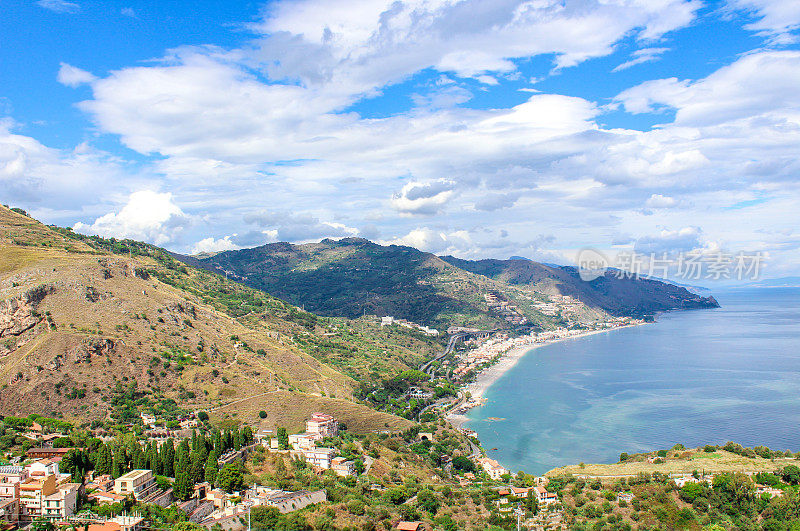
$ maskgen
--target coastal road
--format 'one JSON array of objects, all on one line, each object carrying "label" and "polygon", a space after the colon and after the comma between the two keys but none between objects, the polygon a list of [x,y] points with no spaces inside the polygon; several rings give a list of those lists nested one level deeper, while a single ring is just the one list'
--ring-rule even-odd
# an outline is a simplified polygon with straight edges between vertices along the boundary
[{"label": "coastal road", "polygon": [[[508,329],[497,328],[499,329],[485,330],[479,330],[471,332],[460,332],[452,335],[449,339],[448,344],[445,350],[430,360],[421,364],[419,367],[419,371],[426,373],[433,380],[434,374],[433,363],[439,361],[448,355],[454,348],[457,341],[471,335],[491,334]],[[447,375],[448,379],[450,379],[450,375]]]}]

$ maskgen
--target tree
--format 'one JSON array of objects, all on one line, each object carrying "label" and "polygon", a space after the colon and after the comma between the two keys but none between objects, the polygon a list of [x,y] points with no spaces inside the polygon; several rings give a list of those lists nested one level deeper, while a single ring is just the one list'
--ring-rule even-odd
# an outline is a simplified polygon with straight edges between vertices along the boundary
[{"label": "tree", "polygon": [[525,505],[528,511],[529,511],[534,515],[538,513],[539,504],[535,492],[532,488],[531,490],[529,490],[525,501]]},{"label": "tree", "polygon": [[114,479],[118,478],[125,473],[127,468],[125,450],[122,446],[118,446],[114,452],[112,462],[112,470],[111,474]]},{"label": "tree", "polygon": [[209,416],[207,412],[203,411],[200,411],[197,415],[198,420],[202,421],[200,422],[205,422],[209,420]]},{"label": "tree", "polygon": [[174,442],[172,438],[168,438],[161,446],[161,452],[160,461],[162,474],[168,477],[175,477],[174,467],[175,453]]},{"label": "tree", "polygon": [[417,495],[417,505],[432,514],[436,513],[439,507],[439,501],[434,493],[429,489],[422,489]]},{"label": "tree", "polygon": [[95,466],[95,472],[98,474],[112,474],[112,455],[110,447],[104,443],[98,448]]},{"label": "tree", "polygon": [[244,486],[242,465],[238,462],[232,462],[224,465],[217,475],[217,485],[223,490],[227,492],[231,492],[239,490]]},{"label": "tree", "polygon": [[622,452],[619,457],[619,461],[622,462],[627,461],[629,458],[629,454],[625,452]]},{"label": "tree", "polygon": [[175,482],[173,488],[173,492],[176,498],[185,501],[189,499],[193,492],[193,485],[191,478],[191,473],[188,461],[185,459],[178,462],[176,470]]},{"label": "tree", "polygon": [[194,523],[186,521],[182,521],[184,522],[179,522],[170,526],[173,531],[205,531],[206,528]]},{"label": "tree", "polygon": [[475,472],[475,464],[471,460],[464,456],[459,456],[452,458],[452,466],[457,470],[468,472]]},{"label": "tree", "polygon": [[800,481],[800,468],[795,465],[786,465],[781,471],[781,476],[784,481],[793,485],[797,485]]},{"label": "tree", "polygon": [[217,477],[219,469],[218,468],[218,459],[215,451],[213,449],[207,459],[205,466],[204,473],[204,477],[205,481],[213,485],[215,484]]},{"label": "tree", "polygon": [[280,450],[285,450],[289,448],[288,435],[285,427],[278,427],[276,433],[278,440]]},{"label": "tree", "polygon": [[259,411],[259,416],[261,419],[265,419],[267,416],[267,412],[263,410]]}]

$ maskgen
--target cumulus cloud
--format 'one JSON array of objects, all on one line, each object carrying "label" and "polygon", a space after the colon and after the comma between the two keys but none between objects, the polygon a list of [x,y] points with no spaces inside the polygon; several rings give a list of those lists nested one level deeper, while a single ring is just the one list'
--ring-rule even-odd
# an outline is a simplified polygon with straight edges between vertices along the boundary
[{"label": "cumulus cloud", "polygon": [[180,233],[190,224],[190,217],[183,212],[180,207],[173,202],[172,194],[168,192],[161,193],[148,190],[131,193],[127,202],[118,212],[110,212],[96,219],[92,224],[77,223],[72,227],[77,232],[121,239],[127,238],[147,241],[160,246],[177,240]]},{"label": "cumulus cloud", "polygon": [[0,187],[5,202],[28,204],[29,211],[44,208],[74,212],[87,204],[86,190],[105,190],[117,192],[118,188],[114,183],[119,182],[124,172],[116,159],[103,152],[96,150],[87,144],[81,144],[72,149],[61,150],[48,147],[31,137],[15,133],[16,125],[9,119],[0,119]]},{"label": "cumulus cloud", "polygon": [[62,62],[57,76],[57,80],[64,85],[74,88],[83,84],[88,84],[98,79],[92,73]]},{"label": "cumulus cloud", "polygon": [[403,214],[426,215],[434,215],[444,208],[450,198],[454,195],[456,183],[449,180],[442,179],[426,183],[418,182],[410,182],[403,186],[399,193],[395,193],[391,199],[392,207]]},{"label": "cumulus cloud", "polygon": [[231,236],[227,236],[217,239],[211,237],[205,238],[197,242],[193,247],[190,254],[211,253],[240,249],[240,247],[231,241]]},{"label": "cumulus cloud", "polygon": [[381,242],[388,245],[400,245],[413,247],[428,252],[439,254],[450,254],[454,252],[458,252],[472,245],[472,239],[467,231],[459,230],[447,232],[447,231],[436,230],[426,227],[414,229],[402,236]]}]

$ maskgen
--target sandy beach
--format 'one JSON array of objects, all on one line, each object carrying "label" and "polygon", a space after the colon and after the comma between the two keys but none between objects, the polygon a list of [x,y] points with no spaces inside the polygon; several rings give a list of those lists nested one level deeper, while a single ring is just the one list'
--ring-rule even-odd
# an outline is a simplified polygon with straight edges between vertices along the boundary
[{"label": "sandy beach", "polygon": [[[515,366],[527,353],[544,346],[559,342],[582,338],[593,335],[610,332],[621,329],[641,325],[639,324],[631,324],[614,328],[599,330],[594,330],[575,336],[515,347],[504,353],[496,363],[480,372],[477,376],[475,381],[466,385],[462,390],[471,394],[472,400],[479,401],[484,398],[484,392],[490,387],[509,370]],[[466,415],[451,413],[445,417],[454,427],[459,428],[467,419]]]}]

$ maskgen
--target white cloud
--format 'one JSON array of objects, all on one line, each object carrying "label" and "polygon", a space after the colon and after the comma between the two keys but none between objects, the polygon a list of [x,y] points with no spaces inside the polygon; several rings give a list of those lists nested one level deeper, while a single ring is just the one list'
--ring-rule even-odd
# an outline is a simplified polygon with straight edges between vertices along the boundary
[{"label": "white cloud", "polygon": [[707,125],[746,118],[761,114],[774,114],[778,112],[796,113],[800,106],[800,91],[795,90],[800,83],[800,51],[764,51],[746,55],[730,65],[721,68],[702,80],[691,82],[674,78],[646,82],[620,93],[616,99],[630,112],[649,112],[661,105],[676,109],[675,124],[692,126]]},{"label": "white cloud", "polygon": [[410,182],[403,186],[400,192],[393,195],[391,199],[391,206],[402,214],[427,215],[434,215],[446,206],[447,201],[454,196],[456,183],[445,179],[441,179],[433,182]]},{"label": "white cloud", "polygon": [[648,199],[645,204],[646,207],[651,208],[670,208],[677,205],[678,202],[672,197],[659,194],[652,194]]},{"label": "white cloud", "polygon": [[57,75],[57,80],[61,83],[72,88],[85,84],[91,83],[97,79],[92,73],[62,62]]},{"label": "white cloud", "polygon": [[729,0],[727,5],[730,10],[740,10],[751,13],[757,20],[744,27],[761,35],[769,37],[773,43],[782,45],[796,43],[798,39],[797,35],[790,34],[800,28],[800,3],[792,0]]},{"label": "white cloud", "polygon": [[161,245],[176,241],[182,232],[190,222],[190,218],[172,201],[172,194],[168,192],[162,193],[146,190],[131,193],[127,202],[118,212],[111,212],[98,218],[90,225],[79,222],[72,227],[75,231],[86,234],[96,234],[104,237],[125,238],[141,240]]},{"label": "white cloud", "polygon": [[448,232],[446,231],[439,231],[425,227],[413,229],[407,234],[394,239],[384,241],[380,243],[388,245],[400,245],[413,247],[428,252],[439,254],[450,254],[461,250],[468,247],[472,244],[471,237],[467,231],[460,230]]},{"label": "white cloud", "polygon": [[231,241],[231,236],[226,236],[219,239],[215,239],[212,237],[205,238],[197,242],[193,247],[190,254],[209,253],[240,249],[240,247]]},{"label": "white cloud", "polygon": [[137,18],[137,15],[134,9],[130,7],[126,7],[121,9],[121,14],[128,17],[133,18]]},{"label": "white cloud", "polygon": [[619,65],[612,70],[616,72],[624,70],[636,65],[658,60],[665,52],[669,51],[669,48],[656,48],[652,47],[650,48],[644,48],[637,50],[631,54],[632,58],[624,63]]},{"label": "white cloud", "polygon": [[77,13],[80,9],[80,4],[75,3],[64,0],[38,0],[36,4],[46,9],[59,13]]}]

